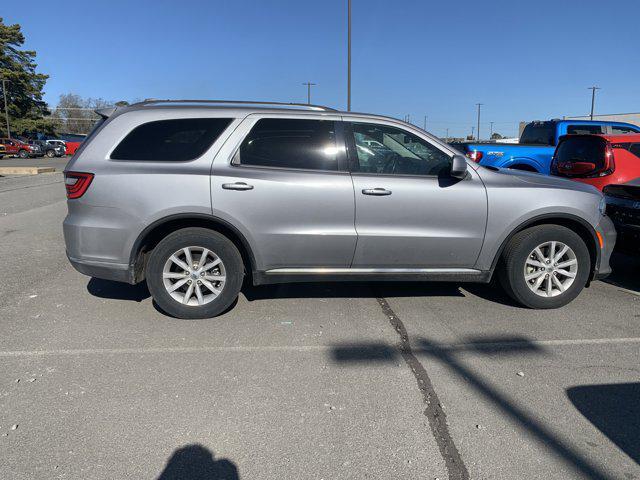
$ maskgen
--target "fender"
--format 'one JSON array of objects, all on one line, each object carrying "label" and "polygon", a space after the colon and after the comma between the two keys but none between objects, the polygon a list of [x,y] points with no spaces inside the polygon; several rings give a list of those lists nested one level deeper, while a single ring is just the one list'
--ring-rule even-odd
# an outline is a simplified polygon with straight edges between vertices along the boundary
[{"label": "fender", "polygon": [[[515,234],[529,226],[543,222],[546,220],[566,220],[573,221],[580,224],[590,233],[594,248],[592,253],[594,253],[592,269],[590,279],[593,279],[595,274],[598,270],[600,262],[601,253],[598,247],[599,243],[594,227],[588,222],[582,218],[571,214],[561,213],[550,213],[533,217],[525,221],[516,227],[505,239],[500,246],[491,264],[491,275],[494,273],[503,251],[506,246]],[[591,250],[590,246],[588,245],[589,249]]]},{"label": "fender", "polygon": [[544,173],[545,171],[544,167],[540,163],[533,159],[528,157],[510,157],[499,167],[504,168],[510,168],[514,165],[527,165],[534,169],[539,173]]}]

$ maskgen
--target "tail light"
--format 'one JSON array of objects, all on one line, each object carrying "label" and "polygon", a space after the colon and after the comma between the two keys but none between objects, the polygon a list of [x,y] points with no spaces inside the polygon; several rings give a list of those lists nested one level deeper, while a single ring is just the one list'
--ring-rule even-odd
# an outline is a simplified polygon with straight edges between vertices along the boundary
[{"label": "tail light", "polygon": [[481,162],[480,161],[483,157],[483,153],[477,150],[473,150],[466,153],[466,156],[473,161],[477,163]]},{"label": "tail light", "polygon": [[76,199],[81,197],[85,193],[92,181],[94,174],[90,173],[76,172],[65,172],[65,185],[68,199]]}]

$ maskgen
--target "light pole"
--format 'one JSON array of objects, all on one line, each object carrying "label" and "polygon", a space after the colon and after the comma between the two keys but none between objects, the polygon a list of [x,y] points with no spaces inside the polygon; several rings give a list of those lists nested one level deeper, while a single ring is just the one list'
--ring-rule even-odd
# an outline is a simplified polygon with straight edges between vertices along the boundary
[{"label": "light pole", "polygon": [[8,108],[6,84],[7,80],[3,78],[4,79],[1,79],[2,82],[4,101],[5,116],[7,133],[7,138],[11,139],[10,128],[9,123]]},{"label": "light pole", "polygon": [[348,0],[348,81],[347,90],[348,88],[347,97],[347,111],[351,111],[351,22],[351,13],[352,9],[351,6],[351,0]]},{"label": "light pole", "polygon": [[477,103],[477,140],[480,141],[480,114],[482,103]]},{"label": "light pole", "polygon": [[471,128],[471,138],[473,141],[474,137],[474,131],[475,127],[473,125]]},{"label": "light pole", "polygon": [[593,120],[594,115],[595,97],[596,90],[602,89],[601,88],[596,86],[592,86],[592,87],[587,88],[591,90],[592,90],[591,109],[590,115],[590,119]]},{"label": "light pole", "polygon": [[423,124],[423,130],[427,131],[426,130],[427,116],[428,115],[424,115]]},{"label": "light pole", "polygon": [[492,137],[493,133],[493,126],[494,122],[490,122],[490,138]]},{"label": "light pole", "polygon": [[448,143],[449,135],[449,128],[447,128],[446,131],[446,143]]},{"label": "light pole", "polygon": [[310,106],[311,102],[311,86],[315,86],[317,85],[316,83],[308,82],[301,83],[307,86],[307,102]]}]

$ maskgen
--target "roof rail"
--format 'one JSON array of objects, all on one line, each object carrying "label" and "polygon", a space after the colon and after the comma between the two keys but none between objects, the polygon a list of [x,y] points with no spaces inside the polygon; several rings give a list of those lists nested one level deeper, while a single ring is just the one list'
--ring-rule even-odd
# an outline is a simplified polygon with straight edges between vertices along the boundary
[{"label": "roof rail", "polygon": [[174,104],[178,103],[189,104],[210,104],[233,105],[271,105],[289,107],[301,107],[313,110],[319,110],[324,111],[337,112],[338,110],[325,106],[319,105],[299,103],[274,102],[258,101],[246,101],[224,100],[182,99],[176,100],[170,99],[147,99],[141,102],[138,102],[131,105],[139,106],[161,104]]}]

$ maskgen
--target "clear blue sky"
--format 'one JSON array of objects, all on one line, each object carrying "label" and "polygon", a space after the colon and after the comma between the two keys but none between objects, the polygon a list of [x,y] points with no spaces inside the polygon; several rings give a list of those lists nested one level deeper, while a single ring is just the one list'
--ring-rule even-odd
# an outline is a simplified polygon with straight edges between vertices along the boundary
[{"label": "clear blue sky", "polygon": [[[638,36],[640,0],[618,0],[613,7],[600,0],[483,0],[353,0],[353,52],[352,109],[401,117],[408,113],[419,126],[427,114],[427,129],[440,136],[449,128],[451,136],[467,134],[475,123],[475,103],[483,102],[483,130],[487,133],[489,121],[495,121],[494,130],[506,134],[516,134],[518,121],[589,113],[591,84],[598,84],[597,113],[640,112],[640,52]],[[306,101],[306,88],[301,83],[308,80],[320,84],[312,90],[314,102],[346,109],[346,0],[254,0],[56,1],[31,1],[26,9],[24,1],[4,0],[2,11],[6,23],[20,23],[27,38],[27,47],[38,52],[39,71],[49,74],[45,99],[54,106],[60,94],[69,92],[112,100],[150,98],[213,98],[291,101]]]}]

